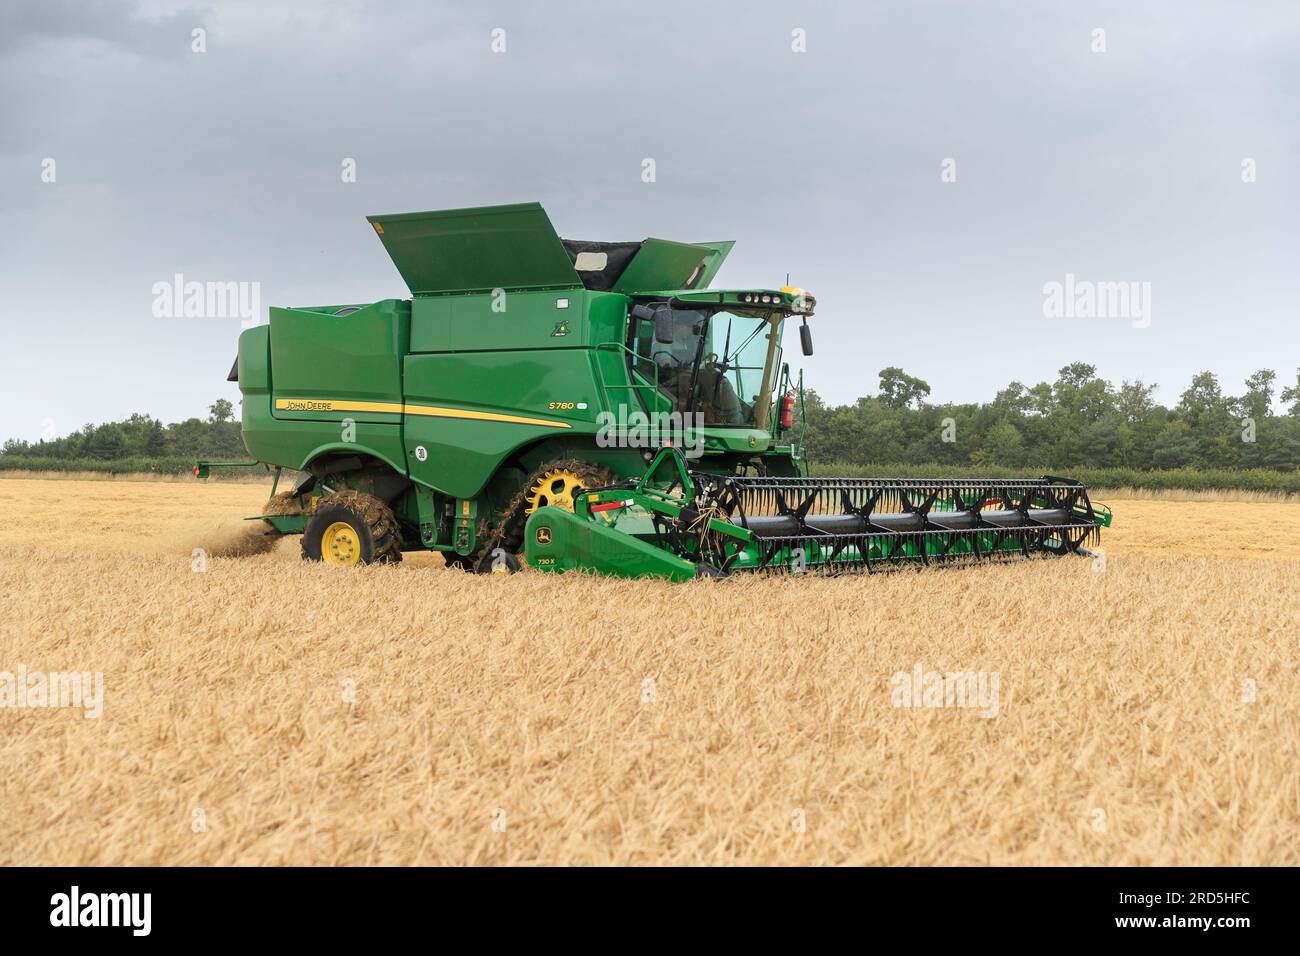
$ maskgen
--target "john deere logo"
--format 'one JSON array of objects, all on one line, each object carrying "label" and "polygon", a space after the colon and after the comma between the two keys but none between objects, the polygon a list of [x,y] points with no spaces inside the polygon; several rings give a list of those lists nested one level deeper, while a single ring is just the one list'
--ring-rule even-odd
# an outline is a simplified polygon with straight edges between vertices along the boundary
[{"label": "john deere logo", "polygon": [[756,446],[756,436],[751,435],[748,442],[750,447],[752,448]]},{"label": "john deere logo", "polygon": [[551,543],[552,537],[552,533],[550,527],[538,527],[535,532],[535,538],[537,543],[543,545]]}]

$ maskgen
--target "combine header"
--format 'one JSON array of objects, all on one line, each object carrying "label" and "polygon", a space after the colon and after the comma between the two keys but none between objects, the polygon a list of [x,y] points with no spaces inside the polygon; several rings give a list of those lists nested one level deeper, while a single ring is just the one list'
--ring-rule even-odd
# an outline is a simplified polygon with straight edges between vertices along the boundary
[{"label": "combine header", "polygon": [[[680,579],[748,571],[776,573],[875,571],[921,566],[1005,561],[1037,555],[1091,554],[1082,545],[1098,538],[1100,527],[1110,523],[1109,509],[1092,505],[1082,484],[1064,479],[1008,480],[821,479],[699,475],[689,471],[680,453],[670,449],[661,452],[644,478],[621,487],[583,491],[572,511],[543,507],[529,519],[526,536],[528,564],[550,570],[586,568],[628,576],[652,575]],[[667,468],[677,473],[666,485],[649,478]]]},{"label": "combine header", "polygon": [[[539,204],[520,205],[368,217],[413,295],[369,304],[271,310],[269,324],[244,331],[232,377],[241,388],[243,437],[251,456],[275,468],[299,472],[291,489],[274,494],[260,516],[271,534],[302,534],[303,557],[341,565],[396,561],[408,550],[441,550],[451,565],[485,573],[518,571],[521,551],[530,566],[546,571],[585,569],[626,576],[725,576],[739,571],[831,574],[1084,553],[1110,519],[1109,509],[1091,502],[1082,484],[1066,479],[987,480],[810,478],[803,460],[803,389],[781,358],[785,320],[798,318],[802,352],[811,356],[814,298],[802,289],[708,289],[733,243],[561,241]],[[200,462],[194,471],[202,478],[215,463]]]}]

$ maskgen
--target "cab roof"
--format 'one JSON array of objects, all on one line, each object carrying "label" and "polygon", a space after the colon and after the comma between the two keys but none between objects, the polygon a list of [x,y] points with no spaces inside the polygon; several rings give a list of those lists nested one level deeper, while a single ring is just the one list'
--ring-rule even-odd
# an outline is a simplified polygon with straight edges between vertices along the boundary
[{"label": "cab roof", "polygon": [[680,303],[722,306],[732,309],[740,309],[756,311],[769,311],[777,309],[787,312],[812,315],[817,299],[804,289],[788,286],[781,289],[678,289],[643,291],[635,293],[637,297],[660,301],[675,300]]}]

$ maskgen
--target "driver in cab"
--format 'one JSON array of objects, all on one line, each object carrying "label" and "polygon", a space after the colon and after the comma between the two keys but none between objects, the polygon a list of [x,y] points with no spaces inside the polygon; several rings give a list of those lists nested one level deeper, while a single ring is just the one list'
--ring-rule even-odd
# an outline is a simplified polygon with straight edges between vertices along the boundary
[{"label": "driver in cab", "polygon": [[705,423],[732,424],[743,424],[743,406],[734,388],[720,367],[716,353],[708,353],[704,357],[695,380],[697,401],[692,406],[691,391],[694,368],[694,347],[696,339],[678,337],[670,348],[666,347],[654,356],[659,369],[660,389],[672,399],[674,412],[685,413],[695,411],[701,414]]}]

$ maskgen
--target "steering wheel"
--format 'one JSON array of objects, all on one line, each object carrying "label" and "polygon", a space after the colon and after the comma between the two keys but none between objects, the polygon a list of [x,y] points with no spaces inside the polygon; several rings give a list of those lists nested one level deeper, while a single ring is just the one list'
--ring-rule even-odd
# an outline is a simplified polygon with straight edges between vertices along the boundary
[{"label": "steering wheel", "polygon": [[685,367],[686,364],[684,360],[680,359],[670,351],[665,350],[655,354],[654,359],[656,365],[662,366],[666,365],[678,368]]}]

